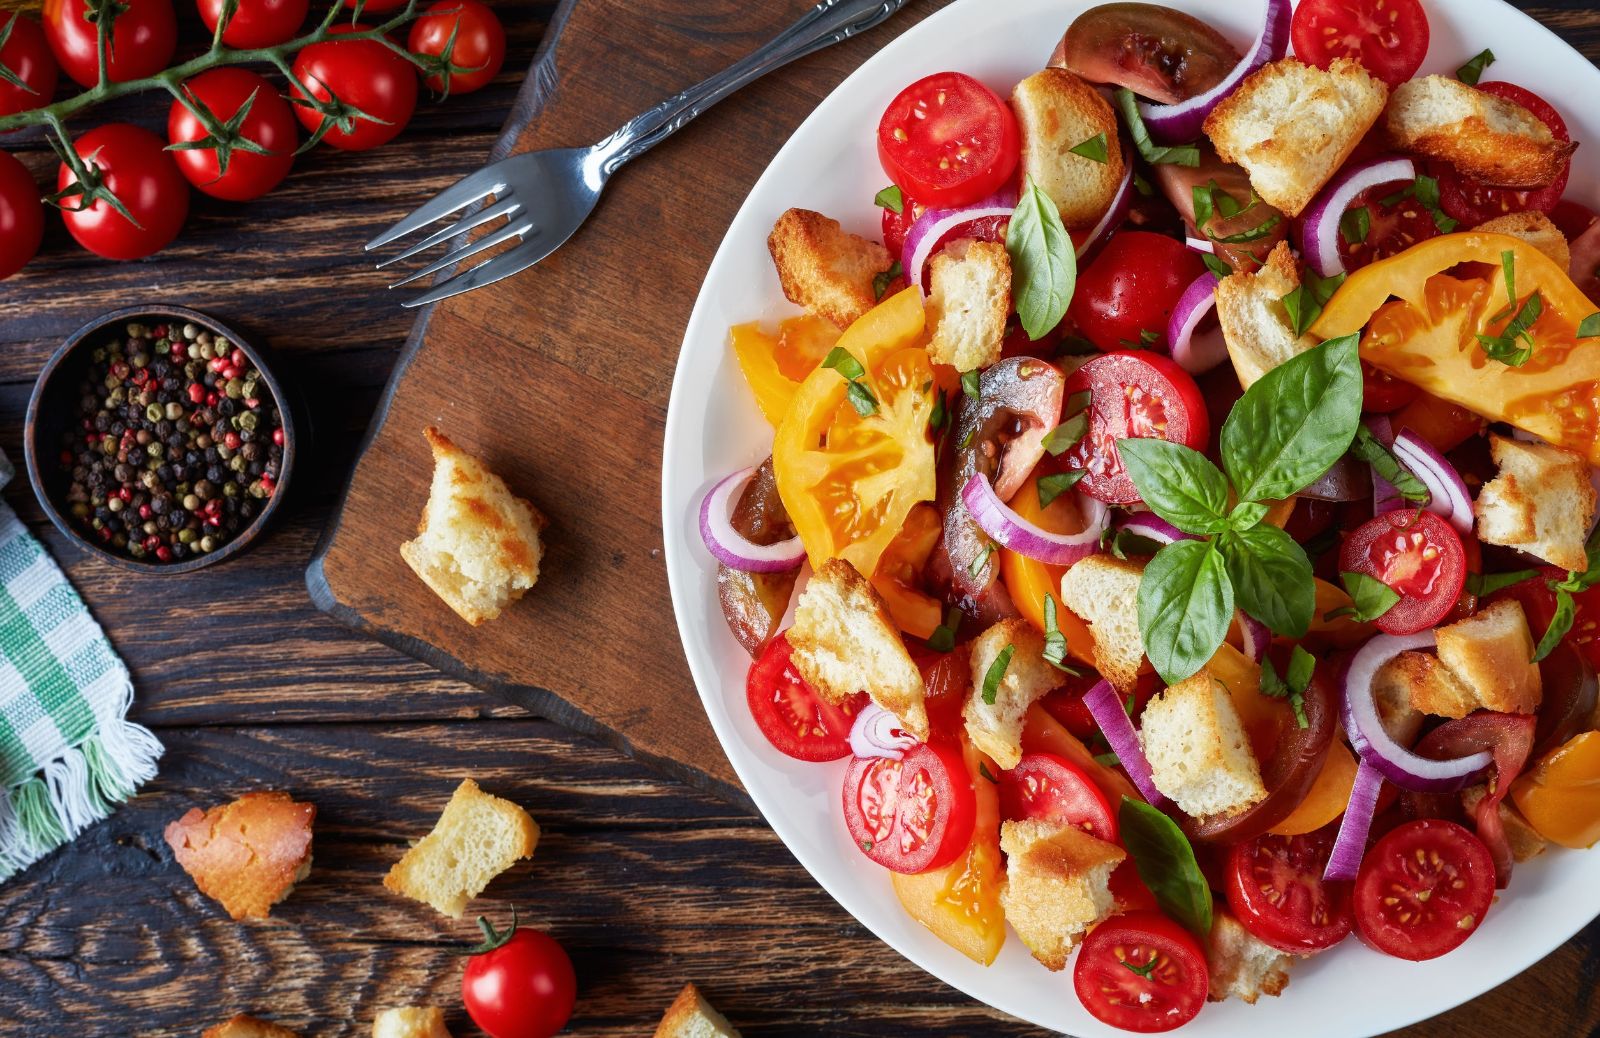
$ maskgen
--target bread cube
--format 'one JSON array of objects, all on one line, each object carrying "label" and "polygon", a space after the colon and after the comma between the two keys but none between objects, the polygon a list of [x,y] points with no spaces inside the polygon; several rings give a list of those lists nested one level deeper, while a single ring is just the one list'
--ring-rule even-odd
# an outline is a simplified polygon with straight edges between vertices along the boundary
[{"label": "bread cube", "polygon": [[1386,127],[1394,143],[1403,149],[1448,162],[1466,176],[1493,185],[1536,189],[1552,183],[1565,167],[1576,144],[1557,140],[1548,126],[1522,106],[1484,92],[1453,77],[1437,74],[1414,78],[1396,87],[1385,112]]},{"label": "bread cube", "polygon": [[1251,806],[1267,796],[1258,765],[1228,690],[1204,669],[1165,690],[1148,703],[1141,716],[1140,743],[1150,763],[1156,788],[1189,815],[1196,817],[1229,814]]},{"label": "bread cube", "polygon": [[1585,542],[1595,514],[1596,496],[1587,462],[1576,453],[1554,445],[1522,441],[1490,433],[1491,456],[1499,470],[1495,478],[1481,488],[1474,504],[1478,535],[1484,542],[1516,548],[1561,568],[1576,571],[1588,569]]},{"label": "bread cube", "polygon": [[1257,939],[1227,910],[1220,907],[1214,912],[1212,929],[1205,943],[1210,983],[1208,1000],[1218,1002],[1234,996],[1253,1006],[1261,995],[1278,996],[1289,983],[1288,971],[1294,958]]},{"label": "bread cube", "polygon": [[266,918],[272,906],[286,898],[311,868],[312,828],[316,813],[315,804],[294,801],[286,792],[266,791],[246,793],[235,801],[205,810],[193,809],[166,827],[164,837],[180,866],[190,875],[201,892],[218,901],[233,919]]},{"label": "bread cube", "polygon": [[1276,244],[1263,265],[1255,272],[1236,272],[1222,279],[1216,288],[1216,309],[1224,340],[1241,385],[1247,388],[1273,368],[1316,345],[1318,340],[1308,335],[1298,335],[1282,300],[1300,285],[1299,271],[1287,241]]},{"label": "bread cube", "polygon": [[[1017,767],[1022,755],[1021,736],[1027,711],[1032,704],[1061,684],[1062,674],[1043,659],[1044,643],[1041,635],[1028,620],[1010,619],[994,624],[971,643],[972,689],[963,708],[966,732],[976,747],[990,756],[1003,771]],[[990,667],[1008,645],[1014,650],[999,684],[992,705],[983,699],[983,684]]]},{"label": "bread cube", "polygon": [[[1024,78],[1014,89],[1010,101],[1021,131],[1022,169],[1056,205],[1068,230],[1085,230],[1094,226],[1111,205],[1125,171],[1115,112],[1098,91],[1075,73],[1051,66]],[[1106,135],[1107,153],[1105,162],[1074,153],[1072,149],[1101,134]]]},{"label": "bread cube", "polygon": [[1040,820],[1006,821],[1001,825],[1001,846],[1007,857],[1006,884],[1000,898],[1005,917],[1036,959],[1052,971],[1061,971],[1087,929],[1113,912],[1113,897],[1109,889],[1109,874],[1127,857],[1121,848],[1072,826]]},{"label": "bread cube", "polygon": [[404,1007],[383,1009],[375,1016],[372,1031],[372,1038],[451,1038],[442,1010],[436,1007]]},{"label": "bread cube", "polygon": [[1095,669],[1124,694],[1133,689],[1144,661],[1144,649],[1138,619],[1138,592],[1145,564],[1143,560],[1125,560],[1103,553],[1090,556],[1074,564],[1061,578],[1061,603],[1087,623],[1093,643]]},{"label": "bread cube", "polygon": [[521,859],[532,858],[540,835],[539,826],[521,806],[483,792],[470,777],[460,783],[432,831],[397,861],[383,881],[387,889],[427,904],[451,918],[461,918],[469,901],[479,895],[494,878]]},{"label": "bread cube", "polygon": [[656,1030],[654,1038],[740,1038],[739,1032],[705,999],[691,982],[686,985],[666,1012]]},{"label": "bread cube", "polygon": [[965,371],[986,367],[999,360],[1011,306],[1011,266],[1005,246],[1000,243],[971,241],[948,247],[930,260],[930,291],[926,302],[933,331],[928,348],[932,360]]},{"label": "bread cube", "polygon": [[843,230],[839,222],[811,210],[791,208],[781,215],[769,236],[768,245],[786,299],[844,329],[878,304],[873,279],[891,268],[894,259],[884,246]]}]

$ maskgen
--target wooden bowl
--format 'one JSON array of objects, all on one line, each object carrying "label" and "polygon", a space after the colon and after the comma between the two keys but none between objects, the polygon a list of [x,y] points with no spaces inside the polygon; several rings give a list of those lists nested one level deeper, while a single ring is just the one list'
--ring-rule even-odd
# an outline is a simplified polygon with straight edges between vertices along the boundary
[{"label": "wooden bowl", "polygon": [[[229,326],[195,310],[174,306],[139,306],[123,308],[97,317],[73,333],[47,361],[37,379],[27,407],[23,440],[28,478],[42,509],[59,531],[82,550],[129,570],[170,574],[186,573],[230,559],[253,544],[278,510],[287,493],[294,467],[296,440],[293,416],[289,401],[261,352]],[[76,418],[76,387],[90,352],[123,324],[135,320],[148,324],[192,323],[238,346],[258,371],[277,408],[284,435],[283,451],[275,489],[258,515],[232,539],[212,552],[173,562],[145,561],[107,550],[83,535],[64,508],[70,473],[59,464],[58,453],[63,433]]]}]

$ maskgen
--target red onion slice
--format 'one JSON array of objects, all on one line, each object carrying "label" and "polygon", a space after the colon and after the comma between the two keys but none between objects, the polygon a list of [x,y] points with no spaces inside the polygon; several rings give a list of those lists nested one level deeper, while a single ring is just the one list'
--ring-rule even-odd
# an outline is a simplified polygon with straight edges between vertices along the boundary
[{"label": "red onion slice", "polygon": [[1292,10],[1290,0],[1266,0],[1262,26],[1246,54],[1225,78],[1209,90],[1175,104],[1161,105],[1140,102],[1139,109],[1151,136],[1163,144],[1180,144],[1195,140],[1200,135],[1205,118],[1250,75],[1269,62],[1281,59],[1288,53]]},{"label": "red onion slice", "polygon": [[1166,803],[1166,798],[1155,785],[1152,769],[1143,751],[1136,731],[1122,701],[1109,681],[1101,680],[1085,694],[1083,700],[1133,784],[1150,804],[1158,807]]},{"label": "red onion slice", "polygon": [[1143,512],[1130,515],[1120,523],[1119,529],[1139,537],[1164,545],[1180,540],[1196,539],[1194,535],[1185,532],[1151,512]]},{"label": "red onion slice", "polygon": [[1167,336],[1173,359],[1189,373],[1198,375],[1213,369],[1228,357],[1226,343],[1219,327],[1200,337],[1195,336],[1196,328],[1215,307],[1217,286],[1221,279],[1208,269],[1186,288],[1173,309],[1167,329]]},{"label": "red onion slice", "polygon": [[1333,277],[1347,270],[1340,252],[1340,224],[1344,214],[1362,192],[1379,185],[1416,179],[1417,171],[1412,158],[1392,156],[1379,158],[1346,169],[1311,202],[1301,222],[1301,251],[1307,263],[1322,277]]},{"label": "red onion slice", "polygon": [[[1380,515],[1412,506],[1400,495],[1396,487],[1379,475],[1375,469],[1371,469],[1370,475],[1372,487],[1374,515]],[[1387,415],[1378,415],[1366,419],[1365,424],[1376,439],[1386,447],[1392,447],[1394,440],[1391,421]]]},{"label": "red onion slice", "polygon": [[1349,801],[1323,877],[1327,881],[1353,881],[1356,877],[1365,852],[1384,777],[1379,770],[1362,760],[1358,767]]},{"label": "red onion slice", "polygon": [[1216,250],[1214,242],[1209,240],[1190,236],[1186,236],[1184,240],[1187,247],[1193,251],[1214,255]]},{"label": "red onion slice", "polygon": [[902,729],[899,717],[875,703],[868,702],[854,719],[849,737],[849,742],[853,755],[858,758],[883,758],[901,760],[907,751],[918,744],[917,739]]},{"label": "red onion slice", "polygon": [[1466,786],[1492,763],[1491,753],[1481,752],[1447,760],[1434,760],[1420,756],[1395,741],[1383,727],[1373,694],[1373,681],[1379,669],[1402,651],[1435,647],[1435,631],[1429,630],[1403,636],[1380,634],[1367,641],[1350,660],[1343,679],[1343,721],[1352,745],[1359,757],[1401,788],[1422,792],[1453,792]]},{"label": "red onion slice", "polygon": [[732,525],[730,518],[733,507],[744,488],[757,471],[754,466],[733,473],[715,485],[702,500],[699,519],[700,533],[707,548],[718,561],[732,568],[748,572],[767,573],[783,572],[797,568],[807,556],[799,535],[771,545],[759,545],[740,534]]},{"label": "red onion slice", "polygon": [[1236,614],[1241,628],[1241,651],[1259,665],[1265,657],[1272,638],[1270,630],[1260,621],[1241,610],[1237,610]]},{"label": "red onion slice", "polygon": [[971,206],[955,209],[927,209],[917,219],[908,231],[902,251],[902,270],[909,283],[921,289],[923,271],[934,250],[947,234],[964,224],[987,218],[1010,218],[1014,213],[1017,202],[1017,195],[1014,189],[1005,188]]},{"label": "red onion slice", "polygon": [[1084,495],[1077,496],[1086,524],[1082,531],[1072,534],[1058,534],[1047,531],[1023,518],[1001,501],[988,480],[980,473],[974,473],[962,488],[961,497],[967,511],[983,532],[1000,545],[1022,556],[1052,565],[1069,566],[1099,550],[1101,538],[1109,522],[1109,508],[1102,502]]},{"label": "red onion slice", "polygon": [[1081,260],[1104,241],[1124,220],[1129,210],[1132,190],[1133,166],[1131,155],[1124,149],[1123,157],[1124,173],[1108,208],[1099,221],[1075,248],[1075,258]]},{"label": "red onion slice", "polygon": [[1393,454],[1428,488],[1431,497],[1425,508],[1446,519],[1459,534],[1468,535],[1472,529],[1474,517],[1470,492],[1456,468],[1431,444],[1407,428],[1396,436],[1392,445]]}]

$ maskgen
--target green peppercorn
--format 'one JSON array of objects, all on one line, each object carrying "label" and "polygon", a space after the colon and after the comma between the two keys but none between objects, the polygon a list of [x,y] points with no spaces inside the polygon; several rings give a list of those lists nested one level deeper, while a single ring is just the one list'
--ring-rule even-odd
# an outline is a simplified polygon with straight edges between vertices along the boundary
[{"label": "green peppercorn", "polygon": [[154,461],[160,462],[165,456],[165,446],[158,441],[149,444],[146,448],[147,455]]},{"label": "green peppercorn", "polygon": [[135,353],[130,359],[130,365],[136,369],[141,369],[147,366],[149,362],[149,356],[144,353]]},{"label": "green peppercorn", "polygon": [[148,404],[145,410],[146,419],[152,423],[157,422],[163,419],[165,415],[165,409],[162,405],[153,402]]},{"label": "green peppercorn", "polygon": [[198,535],[194,529],[190,528],[185,528],[178,531],[177,538],[180,543],[187,545],[193,543]]},{"label": "green peppercorn", "polygon": [[126,325],[125,329],[126,335],[130,338],[142,338],[147,337],[150,333],[149,329],[141,323],[133,322]]},{"label": "green peppercorn", "polygon": [[95,364],[103,363],[106,359],[106,350],[103,348],[95,348],[91,353],[91,361]]},{"label": "green peppercorn", "polygon": [[240,429],[247,430],[254,430],[258,427],[259,421],[259,417],[254,411],[248,411],[236,417],[237,424]]},{"label": "green peppercorn", "polygon": [[136,559],[143,558],[146,553],[142,544],[135,542],[127,546],[127,550],[132,557]]},{"label": "green peppercorn", "polygon": [[231,470],[237,473],[241,473],[245,470],[247,463],[242,455],[234,454],[229,461],[228,466]]},{"label": "green peppercorn", "polygon": [[244,381],[238,378],[234,378],[227,381],[225,388],[225,394],[228,398],[238,400],[244,395]]},{"label": "green peppercorn", "polygon": [[268,495],[265,486],[259,479],[250,484],[247,491],[250,497],[257,499],[263,499]]},{"label": "green peppercorn", "polygon": [[234,498],[238,497],[239,491],[239,487],[237,483],[231,482],[223,484],[222,491],[224,498]]}]

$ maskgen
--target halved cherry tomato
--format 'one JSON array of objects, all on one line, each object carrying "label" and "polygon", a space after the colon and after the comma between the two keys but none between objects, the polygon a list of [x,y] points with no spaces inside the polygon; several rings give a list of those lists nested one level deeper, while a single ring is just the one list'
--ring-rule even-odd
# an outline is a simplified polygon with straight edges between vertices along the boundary
[{"label": "halved cherry tomato", "polygon": [[1092,779],[1112,803],[1120,804],[1124,797],[1143,799],[1133,785],[1121,771],[1108,767],[1097,760],[1081,740],[1074,736],[1039,704],[1035,704],[1026,714],[1021,742],[1025,752],[1047,752],[1060,756],[1072,763]]},{"label": "halved cherry tomato", "polygon": [[1352,58],[1392,88],[1411,78],[1420,67],[1429,46],[1429,24],[1418,0],[1302,0],[1295,10],[1291,26],[1291,39],[1296,57],[1319,68],[1328,69],[1335,58]]},{"label": "halved cherry tomato", "polygon": [[1410,182],[1397,182],[1373,186],[1357,196],[1350,208],[1366,207],[1369,223],[1366,236],[1352,243],[1341,231],[1338,241],[1339,252],[1347,270],[1353,270],[1379,260],[1391,257],[1420,242],[1436,236],[1440,233],[1431,212],[1417,201],[1413,193],[1404,191]]},{"label": "halved cherry tomato", "polygon": [[761,656],[752,663],[747,679],[747,700],[756,723],[771,744],[786,755],[802,761],[819,762],[837,760],[850,755],[849,736],[855,711],[841,709],[823,700],[800,674],[792,660],[793,648],[784,634],[771,642]]},{"label": "halved cherry tomato", "polygon": [[[1521,604],[1532,635],[1537,640],[1547,630],[1556,610],[1556,598],[1548,583],[1566,579],[1566,572],[1555,567],[1546,566],[1540,568],[1536,576],[1504,589],[1495,596],[1513,598]],[[1592,666],[1600,668],[1600,585],[1570,595],[1575,606],[1572,626],[1563,641],[1574,646]]]},{"label": "halved cherry tomato", "polygon": [[1353,925],[1348,884],[1325,882],[1323,878],[1337,833],[1326,827],[1309,834],[1289,836],[1267,834],[1234,846],[1229,853],[1226,875],[1228,904],[1243,926],[1262,941],[1282,951],[1301,955],[1332,947],[1350,934]]},{"label": "halved cherry tomato", "polygon": [[1192,1019],[1205,1004],[1209,987],[1209,972],[1204,952],[1194,937],[1176,923],[1157,912],[1144,911],[1112,917],[1091,931],[1080,948],[1074,969],[1074,987],[1083,1006],[1100,1021],[1121,1029],[1145,1034],[1175,1029]]},{"label": "halved cherry tomato", "polygon": [[1405,407],[1417,398],[1422,391],[1416,386],[1398,379],[1388,373],[1363,362],[1363,411],[1375,413],[1390,413]]},{"label": "halved cherry tomato", "polygon": [[[1447,163],[1430,163],[1430,169],[1439,179],[1440,206],[1450,216],[1471,227],[1503,215],[1530,211],[1551,212],[1557,205],[1565,191],[1570,173],[1570,162],[1551,183],[1542,188],[1525,190],[1489,186],[1461,175]],[[1545,123],[1558,141],[1570,141],[1570,135],[1564,120],[1549,103],[1531,91],[1511,83],[1497,81],[1480,83],[1478,89],[1488,94],[1521,106]]]},{"label": "halved cherry tomato", "polygon": [[1161,438],[1202,450],[1210,436],[1209,417],[1194,378],[1168,357],[1148,352],[1119,351],[1092,358],[1069,376],[1065,388],[1066,395],[1087,391],[1091,394],[1089,430],[1065,456],[1069,467],[1087,470],[1077,488],[1106,503],[1126,505],[1141,499],[1114,446],[1120,438]]},{"label": "halved cherry tomato", "polygon": [[1020,156],[1020,135],[1014,115],[1005,101],[976,79],[959,72],[941,72],[924,78],[903,89],[886,107],[877,132],[878,152],[883,169],[905,194],[926,205],[945,208],[969,205],[995,192],[1012,176]]},{"label": "halved cherry tomato", "polygon": [[1378,951],[1416,962],[1441,956],[1462,944],[1480,925],[1495,896],[1495,868],[1488,848],[1463,826],[1439,819],[1423,819],[1402,824],[1388,833],[1366,853],[1354,887],[1355,929],[1364,942]]},{"label": "halved cherry tomato", "polygon": [[[1042,708],[1076,738],[1082,740],[1093,740],[1099,731],[1098,724],[1084,702],[1084,695],[1100,681],[1099,675],[1092,671],[1085,671],[1081,677],[1065,676],[1064,685],[1047,694],[1040,702]],[[1165,688],[1165,683],[1152,669],[1139,674],[1134,691],[1134,702],[1130,715],[1136,725],[1147,703]]]},{"label": "halved cherry tomato", "polygon": [[1114,234],[1089,266],[1079,273],[1069,310],[1073,322],[1100,349],[1107,352],[1156,346],[1164,348],[1170,315],[1185,290],[1206,271],[1198,254],[1174,238],[1152,232],[1128,230]]},{"label": "halved cherry tomato", "polygon": [[51,103],[58,83],[58,68],[40,24],[16,10],[7,15],[0,15],[0,63],[23,85],[18,86],[6,79],[0,79],[0,117],[38,108]]},{"label": "halved cherry tomato", "polygon": [[1466,559],[1460,536],[1443,518],[1422,509],[1403,509],[1374,517],[1349,535],[1340,551],[1340,570],[1357,572],[1378,579],[1400,595],[1400,600],[1374,622],[1378,628],[1388,634],[1409,634],[1432,627],[1451,611],[1462,591],[1466,574]]},{"label": "halved cherry tomato", "polygon": [[1077,827],[1102,840],[1117,842],[1118,834],[1115,815],[1107,798],[1087,774],[1064,758],[1050,753],[1031,753],[1023,756],[1017,766],[1002,776],[1000,787],[1001,814],[1008,820],[1041,819]]},{"label": "halved cherry tomato", "polygon": [[945,741],[914,746],[899,760],[882,758],[854,759],[846,772],[843,790],[844,817],[854,842],[872,860],[894,872],[917,873],[947,865],[968,848],[974,830],[976,806],[974,784],[967,771],[960,748]]},{"label": "halved cherry tomato", "polygon": [[903,642],[922,675],[925,689],[925,706],[929,719],[930,739],[961,738],[964,731],[963,707],[972,687],[970,656],[970,641],[957,644],[948,652],[936,652],[928,649],[922,640],[903,636]]}]

